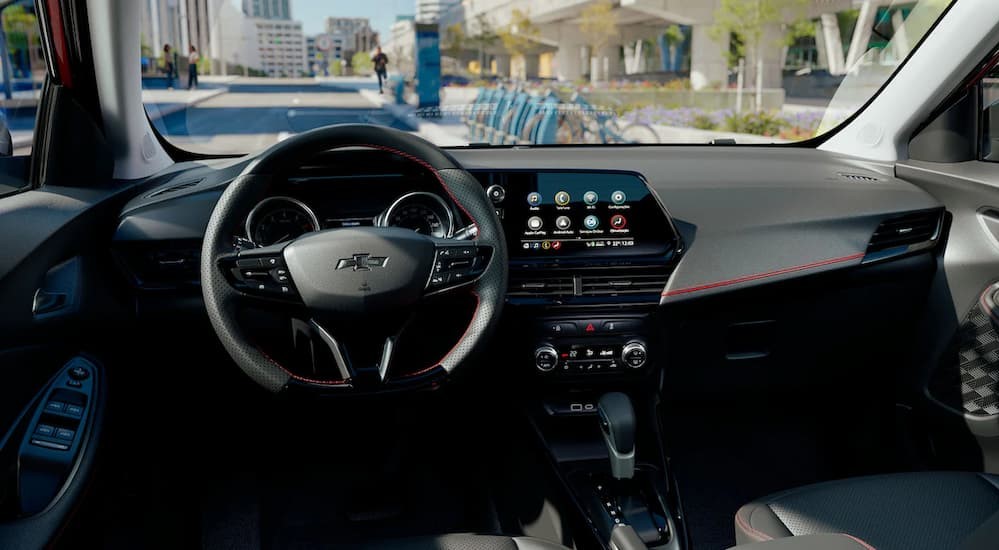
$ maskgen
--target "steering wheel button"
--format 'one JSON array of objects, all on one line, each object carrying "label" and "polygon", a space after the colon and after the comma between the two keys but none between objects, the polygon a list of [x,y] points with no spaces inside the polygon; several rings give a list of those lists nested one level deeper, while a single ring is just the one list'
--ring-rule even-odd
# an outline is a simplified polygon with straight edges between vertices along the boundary
[{"label": "steering wheel button", "polygon": [[262,266],[261,262],[259,258],[249,258],[245,259],[239,259],[235,262],[238,268],[256,268]]},{"label": "steering wheel button", "polygon": [[467,268],[471,267],[473,262],[472,259],[456,259],[450,261],[447,265],[447,270],[454,270]]}]

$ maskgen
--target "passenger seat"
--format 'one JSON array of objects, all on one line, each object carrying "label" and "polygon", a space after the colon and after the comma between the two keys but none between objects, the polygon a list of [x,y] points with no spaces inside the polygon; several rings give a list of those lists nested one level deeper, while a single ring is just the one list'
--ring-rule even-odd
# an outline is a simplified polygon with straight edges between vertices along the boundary
[{"label": "passenger seat", "polygon": [[[953,472],[918,472],[853,478],[811,485],[782,492],[758,499],[740,508],[735,516],[736,538],[740,550],[771,549],[776,550],[798,548],[795,542],[810,542],[799,548],[824,548],[850,548],[886,550],[932,549],[938,550],[979,548],[980,540],[989,544],[980,548],[999,548],[999,476],[985,474]],[[806,537],[797,541],[782,541],[778,544],[751,544],[790,537]],[[839,535],[835,537],[812,537],[808,535]]]}]

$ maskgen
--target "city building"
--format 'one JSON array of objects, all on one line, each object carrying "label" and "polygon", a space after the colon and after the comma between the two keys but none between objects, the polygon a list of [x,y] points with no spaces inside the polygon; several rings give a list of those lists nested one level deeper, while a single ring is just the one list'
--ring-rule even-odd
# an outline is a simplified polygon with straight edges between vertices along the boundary
[{"label": "city building", "polygon": [[255,28],[256,48],[259,53],[259,68],[271,77],[297,77],[306,75],[309,71],[306,55],[306,42],[301,22],[288,20],[272,19],[248,18]]},{"label": "city building", "polygon": [[343,36],[344,47],[343,58],[349,61],[356,52],[371,52],[379,43],[378,33],[373,30],[368,18],[327,17],[325,21],[326,34]]},{"label": "city building", "polygon": [[201,52],[209,51],[211,40],[211,26],[210,15],[223,0],[141,0],[142,9],[140,22],[141,27],[142,46],[154,57],[162,56],[163,45],[169,44],[175,49],[180,57],[186,58],[189,46],[193,45]]},{"label": "city building", "polygon": [[251,18],[291,20],[290,0],[243,0],[242,5],[244,14]]},{"label": "city building", "polygon": [[389,58],[389,66],[392,72],[412,76],[415,68],[415,58],[414,54],[415,46],[415,17],[411,15],[399,15],[391,27],[389,39],[382,44],[383,51]]},{"label": "city building", "polygon": [[[730,74],[729,39],[713,37],[710,30],[722,0],[618,0],[613,3],[612,12],[617,31],[599,51],[594,51],[579,25],[587,9],[601,0],[464,0],[437,12],[441,30],[460,24],[466,36],[476,36],[478,21],[487,21],[495,29],[510,25],[514,9],[526,13],[539,31],[535,47],[525,54],[511,56],[499,43],[490,47],[483,62],[490,72],[505,76],[520,72],[526,78],[550,77],[569,82],[584,78],[603,80],[649,71],[657,65],[646,62],[651,49],[658,49],[657,57],[670,59],[659,64],[660,69],[682,67],[695,89],[728,84]],[[834,75],[841,75],[860,60],[867,47],[877,12],[892,4],[892,0],[811,0],[804,5],[803,15],[817,26],[815,36],[805,47],[798,47],[793,57],[797,64],[807,59],[812,68],[821,68]],[[789,51],[785,45],[783,23],[774,23],[763,29],[761,56],[756,60],[752,51],[746,57],[746,84],[752,86],[758,81],[763,88],[780,88]],[[673,24],[682,27],[683,44],[667,46],[663,39],[664,31]],[[854,29],[840,29],[837,14],[846,10],[859,10]],[[841,41],[843,34],[854,37],[848,46]],[[469,51],[462,59],[475,59],[478,52]],[[418,0],[418,6],[432,3]],[[476,58],[469,66],[480,63]],[[673,62],[683,57],[682,64]]]},{"label": "city building", "polygon": [[211,31],[212,37],[209,53],[214,63],[214,74],[233,74],[233,70],[243,74],[249,74],[250,69],[261,70],[256,25],[239,9],[228,0],[213,0],[218,3],[216,11],[210,12],[212,19]]},{"label": "city building", "polygon": [[457,5],[461,4],[461,0],[416,0],[416,6],[415,21],[421,23],[435,23],[439,21],[442,15]]},{"label": "city building", "polygon": [[343,60],[344,44],[344,37],[340,34],[320,34],[306,38],[306,55],[309,71],[314,74],[327,76],[332,74],[332,63]]}]

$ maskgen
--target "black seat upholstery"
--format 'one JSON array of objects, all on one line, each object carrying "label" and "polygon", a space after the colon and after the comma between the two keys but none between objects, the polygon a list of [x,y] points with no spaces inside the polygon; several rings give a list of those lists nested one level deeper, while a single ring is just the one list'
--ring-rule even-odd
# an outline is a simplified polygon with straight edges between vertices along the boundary
[{"label": "black seat upholstery", "polygon": [[390,540],[384,540],[367,544],[349,547],[356,550],[381,548],[390,548],[394,550],[569,550],[562,545],[535,538],[469,534],[449,534],[433,537],[420,537]]},{"label": "black seat upholstery", "polygon": [[921,472],[854,478],[807,486],[760,498],[740,508],[735,519],[737,543],[743,544],[787,537],[825,533],[843,533],[876,550],[905,550],[923,548],[938,550],[958,548],[987,523],[990,518],[999,513],[999,476],[971,473],[949,472]]}]

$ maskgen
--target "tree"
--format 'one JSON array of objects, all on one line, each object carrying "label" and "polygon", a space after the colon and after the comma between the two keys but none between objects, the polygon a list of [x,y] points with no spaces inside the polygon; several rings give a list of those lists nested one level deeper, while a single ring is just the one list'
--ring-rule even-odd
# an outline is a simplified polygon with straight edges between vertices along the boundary
[{"label": "tree", "polygon": [[540,39],[540,29],[530,20],[529,13],[517,9],[513,9],[510,23],[499,30],[498,35],[506,51],[513,56],[524,55],[528,53]]},{"label": "tree", "polygon": [[[613,38],[618,35],[618,26],[617,13],[611,0],[601,0],[584,8],[581,13],[580,31],[586,38],[591,49],[591,59],[596,58],[603,49],[608,46]],[[592,73],[591,80],[596,76]]]},{"label": "tree", "polygon": [[[788,44],[806,32],[806,26],[802,23],[809,0],[721,0],[721,4],[714,13],[714,23],[709,30],[710,36],[717,41],[727,38],[734,38],[725,52],[733,65],[749,54],[760,60],[764,45],[763,38],[767,28],[773,25],[782,25],[783,35],[775,46]],[[789,20],[793,23],[784,23]]]},{"label": "tree", "polygon": [[601,0],[584,8],[581,13],[580,30],[587,40],[595,55],[609,44],[612,38],[618,35],[618,27],[617,14],[614,10],[614,4],[609,0]]},{"label": "tree", "polygon": [[498,36],[491,21],[485,13],[479,13],[475,19],[475,33],[467,40],[475,46],[478,52],[479,68],[479,76],[481,79],[484,73],[485,57],[486,50],[492,47],[498,41]]},{"label": "tree", "polygon": [[17,5],[7,8],[3,13],[3,27],[6,35],[9,52],[9,60],[4,60],[4,64],[11,60],[15,76],[29,77],[31,72],[30,50],[40,44],[40,38],[37,32],[38,25],[36,16],[26,10],[24,6]]},{"label": "tree", "polygon": [[665,66],[672,71],[676,71],[679,69],[674,62],[676,47],[684,41],[686,37],[681,27],[676,24],[672,24],[664,31],[663,36],[666,45],[666,49],[662,54],[666,61]]},{"label": "tree", "polygon": [[465,33],[465,29],[461,23],[456,23],[449,26],[445,29],[444,36],[442,42],[442,52],[446,55],[455,59],[459,58],[466,47],[467,38]]},{"label": "tree", "polygon": [[351,65],[356,73],[363,74],[371,73],[374,67],[371,57],[369,53],[361,51],[354,54],[351,60]]}]

